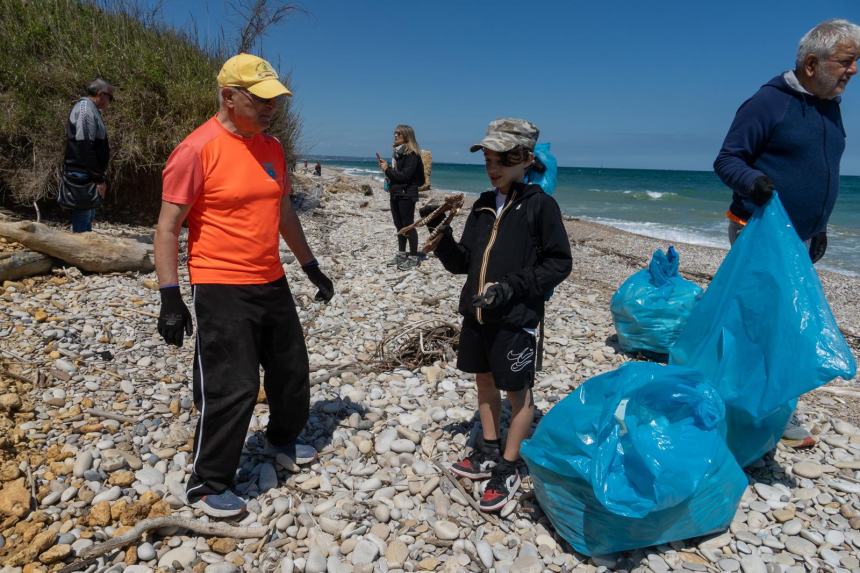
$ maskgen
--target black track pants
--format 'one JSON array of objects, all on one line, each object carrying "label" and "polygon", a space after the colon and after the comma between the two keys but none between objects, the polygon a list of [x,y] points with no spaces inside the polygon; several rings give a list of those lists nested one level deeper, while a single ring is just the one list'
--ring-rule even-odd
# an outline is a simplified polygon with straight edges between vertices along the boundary
[{"label": "black track pants", "polygon": [[[416,199],[400,196],[391,195],[390,198],[390,205],[394,224],[398,231],[414,222]],[[400,252],[405,251],[408,238],[409,248],[409,253],[414,255],[417,254],[417,244],[418,242],[417,231],[413,229],[407,236],[398,235],[398,248]]]},{"label": "black track pants", "polygon": [[297,438],[308,420],[310,395],[308,357],[303,334],[286,278],[271,283],[259,285],[223,285],[203,284],[194,286],[194,306],[197,322],[197,331],[193,381],[194,400],[200,415],[197,425],[194,444],[193,471],[187,486],[188,502],[193,502],[205,495],[220,493],[232,486],[260,385],[259,368],[264,368],[264,385],[271,415],[266,435],[273,444],[285,444]]}]

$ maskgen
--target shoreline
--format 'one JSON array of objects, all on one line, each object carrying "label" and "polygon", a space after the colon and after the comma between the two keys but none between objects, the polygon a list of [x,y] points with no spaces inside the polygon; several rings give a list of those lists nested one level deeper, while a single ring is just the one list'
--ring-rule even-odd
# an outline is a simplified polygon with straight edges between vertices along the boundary
[{"label": "shoreline", "polygon": [[[606,226],[622,231],[663,242],[664,246],[669,244],[692,245],[699,247],[710,247],[726,251],[729,247],[726,230],[727,220],[721,215],[710,224],[717,224],[720,230],[715,234],[714,229],[675,227],[665,221],[659,222],[655,219],[635,221],[604,214],[598,217],[583,215],[575,205],[571,203],[573,195],[563,194],[557,197],[564,217],[572,217],[585,222]],[[830,253],[817,266],[820,272],[828,272],[852,278],[860,279],[860,261],[849,264],[837,254],[841,249],[841,256],[845,255],[846,244],[838,239],[838,226],[832,230]],[[378,178],[382,182],[382,175],[367,166],[339,165],[335,162],[326,169],[340,172],[347,176],[361,178]],[[475,198],[484,188],[478,191],[474,189],[474,181],[470,181],[471,190],[439,188],[434,191],[445,193],[462,193]],[[664,190],[663,192],[641,191],[637,193],[628,190],[624,193],[633,193],[632,197],[647,193],[661,196],[665,194],[676,195],[673,191]],[[725,205],[720,204],[717,210],[721,212],[725,209]],[[630,170],[643,173],[650,170]],[[477,163],[468,167],[481,167]],[[653,203],[646,203],[646,208]],[[584,189],[574,189],[578,192]],[[587,195],[584,200],[589,201]]]},{"label": "shoreline", "polygon": [[[670,241],[633,233],[608,225],[570,216],[564,216],[566,226],[570,238],[574,260],[573,271],[567,280],[598,288],[608,300],[623,281],[633,273],[647,266],[654,251],[674,245],[679,254],[679,268],[681,275],[705,288],[719,267],[728,249],[718,247]],[[833,271],[816,269],[834,315],[845,334],[856,339],[852,345],[856,353],[860,345],[860,278]],[[371,175],[346,174],[343,167],[328,166],[323,170],[335,173],[327,176],[331,180],[342,177],[355,181],[357,185],[367,184],[383,193],[380,183]],[[428,200],[424,197],[440,198],[449,193],[432,189],[427,193],[422,193],[419,206]],[[597,269],[592,262],[596,256],[613,258],[616,265],[601,265]],[[461,214],[465,213],[477,195],[465,193],[466,201]]]}]

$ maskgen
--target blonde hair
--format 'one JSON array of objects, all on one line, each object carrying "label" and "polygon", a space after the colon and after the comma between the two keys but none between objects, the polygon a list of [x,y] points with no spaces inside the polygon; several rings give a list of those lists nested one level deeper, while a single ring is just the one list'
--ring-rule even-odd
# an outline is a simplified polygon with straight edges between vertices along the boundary
[{"label": "blonde hair", "polygon": [[411,126],[404,124],[400,124],[395,127],[395,131],[399,131],[403,137],[408,150],[416,154],[420,154],[420,147],[417,143],[414,130]]}]

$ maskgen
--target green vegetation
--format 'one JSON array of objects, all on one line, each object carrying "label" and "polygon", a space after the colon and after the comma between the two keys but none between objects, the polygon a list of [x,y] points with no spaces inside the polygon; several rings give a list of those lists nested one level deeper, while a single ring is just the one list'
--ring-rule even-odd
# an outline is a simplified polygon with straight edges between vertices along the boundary
[{"label": "green vegetation", "polygon": [[[87,82],[99,76],[115,85],[116,102],[104,113],[112,150],[108,210],[140,212],[151,219],[156,215],[161,189],[160,178],[163,165],[175,145],[217,110],[216,76],[223,61],[231,55],[222,42],[216,46],[201,46],[192,32],[172,29],[132,4],[74,0],[0,0],[0,189],[0,203],[29,203],[38,199],[48,206],[52,205],[63,154],[65,121],[72,105],[84,92]],[[280,139],[291,162],[300,129],[300,120],[287,104],[271,132]]]}]

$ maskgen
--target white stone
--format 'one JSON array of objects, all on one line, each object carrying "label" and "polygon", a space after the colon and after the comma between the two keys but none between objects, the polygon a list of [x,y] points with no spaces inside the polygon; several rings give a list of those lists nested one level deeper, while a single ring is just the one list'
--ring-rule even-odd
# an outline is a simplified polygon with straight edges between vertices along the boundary
[{"label": "white stone", "polygon": [[744,573],[766,573],[767,569],[763,560],[757,556],[747,556],[742,559],[741,563],[741,567]]},{"label": "white stone", "polygon": [[433,529],[438,539],[445,540],[453,540],[459,538],[459,527],[452,522],[445,520],[437,520],[433,525]]},{"label": "white stone", "polygon": [[161,471],[152,467],[146,467],[135,472],[135,478],[144,485],[150,487],[156,486],[164,483],[165,477]]},{"label": "white stone", "polygon": [[137,547],[137,556],[140,561],[148,561],[155,558],[156,553],[153,547],[150,543],[146,542]]},{"label": "white stone", "polygon": [[204,570],[204,573],[239,573],[239,570],[237,566],[231,563],[227,562],[221,562],[208,565]]},{"label": "white stone", "polygon": [[184,567],[188,567],[197,558],[197,553],[193,548],[181,546],[164,553],[158,561],[158,567],[170,567],[174,561],[178,562]]},{"label": "white stone", "polygon": [[492,567],[494,563],[494,559],[492,547],[485,540],[480,540],[475,545],[479,558],[484,566],[484,567],[488,569]]},{"label": "white stone", "polygon": [[376,560],[379,554],[379,548],[377,544],[367,539],[362,539],[357,542],[355,547],[350,554],[350,560],[352,564],[358,566],[371,564]]},{"label": "white stone", "polygon": [[91,451],[85,450],[77,455],[73,470],[73,476],[79,478],[83,476],[85,472],[91,468],[93,463],[93,456]]},{"label": "white stone", "polygon": [[414,452],[416,448],[415,443],[410,440],[403,438],[391,441],[393,442],[390,445],[390,450],[397,453],[409,453]]},{"label": "white stone", "polygon": [[822,475],[822,466],[816,462],[808,460],[805,460],[794,464],[792,469],[794,474],[801,477],[811,479],[816,479]]},{"label": "white stone", "polygon": [[118,486],[114,486],[98,494],[93,498],[91,504],[94,505],[99,503],[103,501],[107,501],[112,502],[119,498],[121,494],[121,488]]}]

